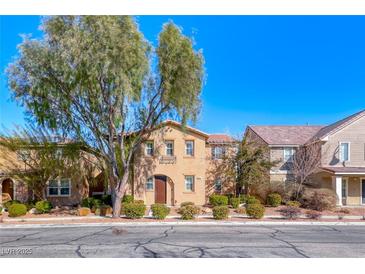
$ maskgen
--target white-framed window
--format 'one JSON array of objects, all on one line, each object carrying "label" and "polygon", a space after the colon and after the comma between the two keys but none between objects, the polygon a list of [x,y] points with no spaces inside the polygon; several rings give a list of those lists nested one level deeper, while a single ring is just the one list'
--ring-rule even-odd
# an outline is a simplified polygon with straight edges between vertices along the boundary
[{"label": "white-framed window", "polygon": [[195,191],[194,190],[194,176],[190,175],[186,175],[185,178],[185,190],[191,192]]},{"label": "white-framed window", "polygon": [[151,177],[147,179],[146,184],[146,190],[154,190],[154,181],[153,177]]},{"label": "white-framed window", "polygon": [[193,156],[194,154],[194,141],[188,140],[190,141],[185,141],[185,154],[189,156]]},{"label": "white-framed window", "polygon": [[174,154],[174,142],[172,141],[167,141],[165,142],[166,148],[166,155],[169,156],[173,156]]},{"label": "white-framed window", "polygon": [[222,188],[222,183],[220,179],[216,179],[214,183],[214,190],[217,192],[221,192]]},{"label": "white-framed window", "polygon": [[346,142],[341,142],[339,146],[340,161],[342,162],[351,160],[350,159],[350,143]]},{"label": "white-framed window", "polygon": [[293,162],[293,156],[295,151],[293,147],[284,147],[284,162]]},{"label": "white-framed window", "polygon": [[60,196],[69,197],[71,194],[71,180],[68,178],[62,178],[60,179],[53,179],[48,181],[48,190],[47,192],[48,196]]},{"label": "white-framed window", "polygon": [[224,157],[225,153],[225,147],[221,146],[213,146],[212,149],[212,158],[215,159],[222,159]]},{"label": "white-framed window", "polygon": [[145,150],[146,148],[145,152],[147,156],[153,156],[154,152],[154,145],[153,141],[147,141],[145,145]]}]

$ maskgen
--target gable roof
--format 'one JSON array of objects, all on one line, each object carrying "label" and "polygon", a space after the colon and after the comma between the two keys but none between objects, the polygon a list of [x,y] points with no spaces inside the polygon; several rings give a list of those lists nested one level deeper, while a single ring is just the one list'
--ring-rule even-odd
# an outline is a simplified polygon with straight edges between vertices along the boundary
[{"label": "gable roof", "polygon": [[212,144],[223,144],[232,143],[236,142],[236,140],[230,136],[226,134],[210,134],[208,139],[207,142],[207,143]]},{"label": "gable roof", "polygon": [[330,135],[335,133],[345,127],[359,119],[365,116],[365,110],[361,110],[363,111],[358,112],[343,119],[327,126],[321,129],[314,137],[314,139],[322,139]]},{"label": "gable roof", "polygon": [[269,145],[300,145],[304,144],[312,138],[319,131],[324,127],[322,126],[247,126],[252,130],[260,137]]},{"label": "gable roof", "polygon": [[172,120],[166,120],[161,123],[163,125],[171,125],[176,127],[183,128],[183,127],[187,130],[191,132],[193,132],[197,134],[206,138],[209,138],[209,134],[203,132],[197,129],[186,125],[184,126],[180,123],[176,121]]}]

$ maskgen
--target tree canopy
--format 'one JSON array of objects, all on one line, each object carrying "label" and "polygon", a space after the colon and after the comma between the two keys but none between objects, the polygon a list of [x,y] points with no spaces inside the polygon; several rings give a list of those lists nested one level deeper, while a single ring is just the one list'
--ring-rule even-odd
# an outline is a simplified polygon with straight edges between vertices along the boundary
[{"label": "tree canopy", "polygon": [[136,150],[163,119],[170,118],[181,120],[184,125],[187,121],[196,119],[200,109],[200,98],[204,77],[204,59],[201,51],[195,50],[191,39],[183,35],[181,29],[171,22],[165,24],[159,36],[157,49],[153,47],[142,35],[134,18],[127,16],[52,16],[44,18],[41,25],[44,35],[41,39],[32,39],[26,36],[19,46],[19,55],[7,70],[9,85],[15,100],[25,106],[29,118],[39,125],[53,130],[60,134],[82,143],[89,148],[90,152],[103,160],[109,173],[109,177],[114,190],[114,195],[119,201],[125,192],[131,161]]}]

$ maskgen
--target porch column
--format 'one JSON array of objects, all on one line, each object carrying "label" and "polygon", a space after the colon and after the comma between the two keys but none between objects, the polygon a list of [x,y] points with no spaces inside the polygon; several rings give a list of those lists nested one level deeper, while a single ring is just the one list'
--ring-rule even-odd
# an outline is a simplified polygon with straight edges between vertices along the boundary
[{"label": "porch column", "polygon": [[338,206],[342,206],[342,177],[340,176],[333,176],[332,179],[332,185],[336,192],[338,200],[337,199],[337,204]]}]

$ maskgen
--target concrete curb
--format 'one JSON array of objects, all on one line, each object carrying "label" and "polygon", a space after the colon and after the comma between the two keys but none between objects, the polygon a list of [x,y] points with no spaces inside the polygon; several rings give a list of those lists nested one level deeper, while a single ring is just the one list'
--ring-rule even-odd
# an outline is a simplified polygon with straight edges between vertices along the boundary
[{"label": "concrete curb", "polygon": [[296,225],[311,226],[365,226],[365,222],[322,222],[318,221],[314,222],[307,222],[295,221],[291,222],[285,221],[281,222],[263,221],[236,222],[236,221],[216,221],[203,222],[181,221],[175,222],[129,222],[124,223],[120,222],[100,223],[84,223],[62,224],[20,224],[6,225],[0,224],[0,229],[32,228],[52,228],[75,227],[104,227],[108,226],[117,227],[134,227],[139,226],[143,227],[152,226],[217,226],[283,226],[292,226]]},{"label": "concrete curb", "polygon": [[[41,218],[4,218],[2,223],[15,223],[19,222],[23,223],[26,222],[49,221],[74,221],[91,219],[94,220],[101,220],[110,219],[110,216],[75,216],[71,217],[63,217]],[[347,216],[343,216],[343,220],[364,220],[362,216],[349,215]],[[263,219],[283,219],[283,217],[279,215],[265,215]],[[335,215],[325,215],[321,217],[321,219],[334,220],[339,218]],[[244,214],[238,215],[232,215],[228,218],[242,218],[247,220],[248,216]],[[200,215],[196,216],[197,219],[208,218],[214,217],[210,214],[211,215]],[[180,215],[167,216],[166,219],[180,219]],[[153,219],[153,216],[145,216],[142,218],[149,219]],[[310,219],[303,215],[299,218],[306,219]],[[125,215],[121,215],[120,217],[125,217]]]}]

